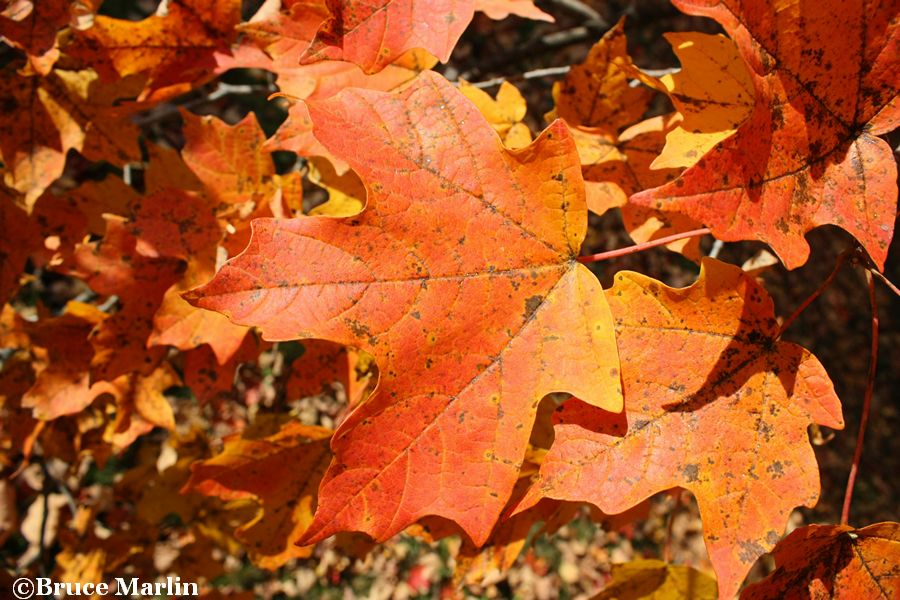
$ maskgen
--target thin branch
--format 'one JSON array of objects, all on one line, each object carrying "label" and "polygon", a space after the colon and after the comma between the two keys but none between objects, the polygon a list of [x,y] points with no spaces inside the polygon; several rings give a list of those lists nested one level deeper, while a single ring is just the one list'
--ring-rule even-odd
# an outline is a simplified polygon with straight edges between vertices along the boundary
[{"label": "thin branch", "polygon": [[890,289],[895,295],[900,296],[900,289],[894,284],[884,275],[878,271],[870,268],[870,273],[876,277]]},{"label": "thin branch", "polygon": [[272,86],[266,85],[236,85],[220,82],[209,94],[196,97],[179,104],[171,102],[164,103],[144,115],[135,117],[131,120],[137,125],[143,127],[168,119],[178,113],[181,107],[190,108],[209,102],[214,102],[231,95],[248,95],[263,92],[273,92]]},{"label": "thin branch", "polygon": [[[679,73],[683,70],[679,67],[670,67],[672,68],[656,69],[641,69],[642,72],[647,75],[656,78],[660,78],[664,76]],[[631,81],[633,82],[641,83],[638,80],[635,79]]]},{"label": "thin branch", "polygon": [[666,528],[666,536],[663,551],[663,558],[664,562],[669,563],[671,562],[671,547],[674,521],[676,514],[681,508],[682,493],[679,489],[674,495],[674,503],[668,516]]},{"label": "thin branch", "polygon": [[[483,89],[500,85],[504,82],[511,81],[509,82],[535,79],[547,77],[555,77],[569,73],[572,67],[569,65],[565,66],[540,68],[520,73],[495,77],[487,80],[476,82],[469,82],[471,86]],[[655,77],[660,77],[666,74],[681,71],[677,69],[647,70],[644,72]],[[630,81],[637,86],[642,84],[637,80]]]},{"label": "thin branch", "polygon": [[561,48],[586,41],[598,39],[600,34],[607,29],[604,23],[590,20],[579,26],[566,30],[548,33],[516,48],[514,51],[502,55],[492,61],[483,61],[473,68],[463,73],[462,78],[467,79],[477,79],[486,73],[501,71],[509,65],[514,64],[524,59],[531,59]]},{"label": "thin branch", "polygon": [[[552,0],[552,2],[561,8],[567,10],[576,15],[592,21],[605,24],[605,20],[599,12],[579,0]],[[607,23],[605,28],[609,28]]]},{"label": "thin branch", "polygon": [[42,495],[42,513],[39,532],[39,546],[38,563],[41,574],[45,576],[50,571],[49,566],[50,559],[46,545],[46,532],[48,523],[49,509],[50,482],[51,478],[49,471],[42,458],[39,462],[43,476],[41,493]]},{"label": "thin branch", "polygon": [[578,257],[578,261],[584,263],[596,262],[627,255],[635,253],[683,239],[702,236],[710,233],[709,228],[702,228],[668,236],[633,245],[628,247],[600,253]]},{"label": "thin branch", "polygon": [[469,84],[477,88],[488,88],[500,85],[506,81],[515,81],[557,76],[566,74],[571,70],[571,66],[563,66],[559,67],[550,67],[537,69],[514,75],[497,77],[487,80]]},{"label": "thin branch", "polygon": [[846,260],[850,254],[850,251],[845,251],[838,255],[835,265],[832,271],[829,275],[812,294],[805,299],[782,324],[776,337],[779,339],[788,328],[810,304],[816,300],[832,283]]},{"label": "thin branch", "polygon": [[877,364],[879,329],[879,323],[872,268],[865,271],[872,317],[871,322],[871,342],[870,359],[863,404],[856,444],[845,493],[841,516],[841,525],[848,525],[849,517],[855,483],[858,473],[867,425],[871,407]]}]

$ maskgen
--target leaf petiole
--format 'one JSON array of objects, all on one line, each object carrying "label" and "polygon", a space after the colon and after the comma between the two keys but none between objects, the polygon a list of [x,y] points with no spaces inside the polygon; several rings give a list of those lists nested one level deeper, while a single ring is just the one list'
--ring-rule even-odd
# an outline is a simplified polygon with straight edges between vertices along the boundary
[{"label": "leaf petiole", "polygon": [[866,269],[866,275],[871,311],[871,342],[870,359],[862,410],[856,444],[846,487],[841,516],[841,525],[848,525],[849,515],[855,483],[859,468],[865,435],[873,394],[877,364],[879,329],[879,320],[874,286],[873,269]]},{"label": "leaf petiole", "polygon": [[702,228],[647,241],[623,248],[605,252],[582,256],[578,257],[578,261],[582,263],[588,263],[601,261],[635,253],[683,239],[702,236],[710,233],[709,228]]},{"label": "leaf petiole", "polygon": [[798,306],[783,322],[775,339],[780,338],[787,329],[806,308],[820,296],[833,282],[850,253],[849,249],[838,255],[835,265],[832,271],[819,287]]}]

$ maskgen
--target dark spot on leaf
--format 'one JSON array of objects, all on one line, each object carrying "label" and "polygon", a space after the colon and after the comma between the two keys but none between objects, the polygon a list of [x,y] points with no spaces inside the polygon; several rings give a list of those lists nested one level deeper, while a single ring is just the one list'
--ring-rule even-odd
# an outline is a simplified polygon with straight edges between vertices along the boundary
[{"label": "dark spot on leaf", "polygon": [[748,564],[752,563],[760,556],[767,551],[757,542],[752,540],[743,540],[738,542],[741,549],[739,556],[741,562]]},{"label": "dark spot on leaf", "polygon": [[699,468],[697,464],[688,464],[683,468],[682,473],[686,480],[690,483],[699,481],[698,474],[699,476]]},{"label": "dark spot on leaf", "polygon": [[542,296],[536,295],[530,297],[526,299],[525,303],[525,307],[523,315],[523,320],[528,320],[531,316],[540,306],[543,300]]}]

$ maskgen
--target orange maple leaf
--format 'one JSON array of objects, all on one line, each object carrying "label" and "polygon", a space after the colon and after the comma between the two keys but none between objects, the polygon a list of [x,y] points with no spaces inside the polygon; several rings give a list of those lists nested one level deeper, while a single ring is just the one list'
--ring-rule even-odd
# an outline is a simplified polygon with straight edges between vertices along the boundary
[{"label": "orange maple leaf", "polygon": [[421,72],[434,66],[436,59],[427,52],[412,50],[399,57],[392,63],[375,74],[366,74],[355,64],[342,61],[328,61],[287,69],[276,63],[270,68],[278,74],[278,84],[283,94],[298,99],[289,106],[288,118],[266,143],[265,150],[290,150],[302,156],[321,156],[331,161],[339,175],[345,173],[348,168],[346,162],[331,154],[313,135],[313,126],[306,103],[301,100],[325,99],[349,87],[387,91],[399,89],[411,82]]},{"label": "orange maple leaf", "polygon": [[720,598],[732,598],[755,560],[778,542],[792,509],[799,504],[813,507],[819,496],[818,470],[806,429],[811,422],[842,429],[841,406],[823,366],[808,351],[794,344],[779,341],[772,302],[761,286],[736,267],[704,258],[699,279],[691,288],[673,289],[635,272],[618,273],[615,285],[607,293],[616,322],[626,405],[624,414],[612,415],[576,400],[568,401],[557,415],[556,438],[541,467],[541,478],[519,507],[528,507],[544,497],[591,502],[607,513],[620,513],[655,493],[682,486],[696,495],[710,558],[718,576]]},{"label": "orange maple leaf", "polygon": [[200,117],[182,110],[186,143],[182,151],[184,161],[202,183],[216,210],[220,216],[228,216],[243,209],[252,209],[269,201],[282,189],[282,178],[277,175],[270,153],[263,151],[265,136],[254,113],[250,112],[234,126],[212,116]]},{"label": "orange maple leaf", "polygon": [[228,53],[237,33],[234,28],[240,21],[240,0],[220,0],[211,3],[205,0],[181,0],[162,4],[156,14],[140,21],[132,21],[100,15],[95,18],[92,26],[84,31],[78,31],[70,44],[65,47],[66,54],[84,61],[109,80],[140,73],[148,75],[147,87],[138,98],[144,100],[153,90],[164,86],[191,82],[209,77],[211,71],[216,65],[216,52]]},{"label": "orange maple leaf", "polygon": [[301,398],[320,394],[326,386],[336,382],[342,383],[349,407],[353,407],[362,400],[370,377],[359,377],[356,370],[360,358],[359,353],[334,343],[321,340],[304,340],[303,345],[303,354],[292,362],[290,374],[285,384],[286,395],[291,399]]},{"label": "orange maple leaf", "polygon": [[[112,106],[115,98],[111,90],[100,85],[94,71],[54,71],[45,77],[22,77],[7,66],[0,78],[0,95],[3,99],[4,109],[0,114],[0,158],[4,163],[4,178],[6,185],[23,194],[25,207],[31,208],[36,200],[64,171],[67,151],[73,149],[83,153],[92,160],[102,159],[119,164],[139,159],[140,155],[137,139],[138,128],[125,120],[125,114]],[[28,114],[30,126],[23,126],[22,114]]]},{"label": "orange maple leaf", "polygon": [[897,75],[900,69],[896,7],[890,3],[874,6],[860,0],[841,5],[841,30],[836,35],[833,6],[789,0],[776,3],[697,0],[675,0],[675,4],[686,13],[714,17],[735,40],[752,73],[757,102],[750,117],[733,136],[720,143],[675,182],[634,195],[630,201],[652,207],[677,210],[709,226],[716,237],[725,241],[755,239],[768,243],[789,269],[805,264],[810,250],[803,234],[820,225],[835,223],[860,241],[876,264],[883,267],[893,230],[896,213],[896,164],[889,145],[876,136],[893,130],[898,124]]},{"label": "orange maple leaf", "polygon": [[583,63],[573,66],[563,81],[554,83],[552,94],[556,107],[546,115],[546,119],[563,118],[569,125],[590,128],[597,128],[604,133],[615,134],[622,128],[633,124],[642,117],[652,98],[652,91],[642,87],[631,87],[628,82],[630,75],[621,65],[622,58],[627,56],[626,38],[623,18],[613,27],[592,47]]},{"label": "orange maple leaf", "polygon": [[839,600],[852,600],[866,598],[897,598],[900,594],[900,524],[892,522],[883,522],[859,529],[843,525],[812,525],[795,530],[777,545],[773,552],[776,568],[767,578],[747,587],[741,595],[741,600],[796,597],[819,598],[833,598]]},{"label": "orange maple leaf", "polygon": [[[599,215],[614,207],[620,207],[624,226],[632,238],[639,243],[698,228],[697,222],[675,211],[657,210],[628,202],[627,195],[673,180],[680,171],[673,169],[652,169],[651,164],[663,148],[667,135],[681,121],[678,114],[650,117],[622,131],[617,137],[576,129],[575,137],[583,139],[579,149],[586,183],[588,208]],[[668,248],[696,261],[700,255],[699,238],[690,238],[666,244]]]},{"label": "orange maple leaf", "polygon": [[260,506],[256,516],[236,530],[235,536],[245,544],[254,563],[263,569],[276,569],[292,558],[310,556],[312,547],[295,545],[312,520],[319,483],[331,458],[329,443],[332,431],[321,427],[303,425],[294,421],[286,423],[276,434],[260,439],[243,439],[238,434],[225,438],[223,452],[212,458],[195,462],[191,467],[191,478],[184,486],[183,491],[195,491],[227,500],[251,496],[258,499]]},{"label": "orange maple leaf", "polygon": [[153,316],[153,331],[148,340],[148,346],[170,345],[182,350],[188,350],[204,344],[210,344],[220,363],[225,364],[239,348],[247,332],[246,328],[232,324],[220,314],[196,309],[181,298],[181,293],[210,280],[215,272],[218,245],[224,235],[211,201],[201,196],[177,189],[161,189],[137,203],[132,220],[125,228],[135,236],[135,249],[138,254],[150,258],[167,257],[184,259],[187,263],[181,279],[166,291],[159,307]]},{"label": "orange maple leaf", "polygon": [[197,401],[202,404],[206,404],[212,401],[218,400],[220,395],[226,394],[232,390],[236,371],[241,363],[247,363],[256,361],[263,347],[253,335],[246,335],[239,349],[231,355],[227,362],[220,364],[218,357],[209,344],[205,344],[189,350],[184,353],[184,362],[183,377],[185,385],[190,387]]},{"label": "orange maple leaf", "polygon": [[90,339],[95,352],[92,363],[92,376],[109,381],[131,372],[147,373],[154,369],[165,353],[163,348],[147,348],[147,341],[153,329],[153,316],[159,307],[166,290],[182,277],[184,270],[184,261],[167,257],[151,258],[143,256],[136,250],[137,239],[127,231],[123,220],[111,216],[107,222],[107,230],[104,238],[95,243],[82,244],[75,251],[76,272],[99,294],[118,296],[121,309],[103,321],[92,331]]},{"label": "orange maple leaf", "polygon": [[28,57],[30,65],[39,75],[47,75],[60,55],[57,39],[57,32],[71,21],[76,22],[79,18],[89,17],[99,4],[97,0],[74,2],[70,0],[27,0],[10,3],[0,15],[0,40],[24,51]]},{"label": "orange maple leaf", "polygon": [[314,39],[301,58],[301,62],[310,63],[325,60],[343,60],[357,64],[367,73],[375,73],[386,67],[408,50],[422,48],[443,62],[447,62],[455,45],[473,18],[476,9],[483,10],[491,17],[505,17],[512,12],[524,17],[551,20],[550,16],[536,9],[532,3],[520,0],[430,0],[426,2],[422,0],[328,0],[327,5],[330,15],[321,26]]},{"label": "orange maple leaf", "polygon": [[400,95],[350,89],[330,100],[310,104],[318,138],[328,149],[346,159],[367,185],[369,206],[357,217],[344,218],[257,219],[248,249],[223,267],[212,282],[189,295],[196,305],[225,312],[236,322],[260,327],[267,339],[325,338],[374,354],[381,376],[378,391],[343,422],[332,443],[336,458],[322,485],[317,516],[303,540],[307,544],[341,530],[360,530],[384,540],[423,516],[435,514],[456,521],[478,544],[486,539],[515,483],[539,399],[553,390],[584,394],[595,404],[619,411],[621,398],[611,319],[598,282],[576,259],[587,225],[583,186],[575,147],[562,122],[549,127],[530,147],[516,151],[506,150],[475,107],[441,76],[425,73]]},{"label": "orange maple leaf", "polygon": [[39,247],[41,240],[39,236],[38,228],[23,209],[19,208],[14,202],[15,195],[0,183],[0,229],[5,233],[0,239],[0,303],[4,303],[9,300],[18,288],[20,279],[27,260],[31,252]]},{"label": "orange maple leaf", "polygon": [[[666,133],[676,126],[677,117],[655,117],[636,123],[647,109],[652,98],[651,89],[630,87],[629,77],[642,74],[631,65],[622,19],[593,46],[584,62],[574,67],[563,81],[554,84],[553,96],[557,106],[545,118],[563,117],[570,126],[577,144],[586,185],[588,208],[599,215],[614,207],[622,207],[624,225],[634,240],[640,242],[698,228],[696,222],[674,211],[651,210],[628,203],[627,196],[649,187],[659,185],[675,177],[677,172],[670,169],[651,170],[650,165],[662,149]],[[699,240],[695,238],[672,243],[666,247],[696,259],[699,255]]]},{"label": "orange maple leaf", "polygon": [[91,384],[89,374],[92,359],[94,352],[88,339],[89,332],[108,315],[92,306],[78,302],[70,302],[62,315],[27,324],[26,330],[32,345],[46,350],[46,360],[35,360],[38,371],[34,385],[22,397],[22,407],[33,408],[35,419],[51,420],[64,415],[77,413],[90,404],[102,391],[102,383]]},{"label": "orange maple leaf", "polygon": [[282,58],[286,59],[280,65],[285,67],[296,66],[300,56],[305,52],[315,37],[320,27],[330,14],[326,5],[326,0],[266,0],[250,20],[239,25],[237,29],[246,34],[271,57],[277,61]]}]

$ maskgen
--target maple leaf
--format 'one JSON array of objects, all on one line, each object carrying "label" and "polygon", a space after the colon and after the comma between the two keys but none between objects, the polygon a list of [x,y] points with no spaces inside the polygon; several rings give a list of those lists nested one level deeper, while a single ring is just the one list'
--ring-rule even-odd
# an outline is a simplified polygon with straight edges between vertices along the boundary
[{"label": "maple leaf", "polygon": [[188,350],[204,344],[210,344],[221,365],[226,363],[242,344],[248,329],[232,324],[221,314],[197,309],[188,304],[180,294],[211,279],[215,271],[218,246],[223,234],[216,216],[216,210],[206,198],[178,189],[163,188],[133,205],[133,220],[124,226],[135,238],[135,251],[143,256],[153,258],[161,257],[182,258],[188,262],[180,280],[166,291],[159,307],[153,317],[153,330],[148,340],[148,346],[170,345],[182,350]]},{"label": "maple leaf", "polygon": [[35,264],[42,267],[48,266],[64,270],[74,262],[74,253],[77,246],[90,236],[102,237],[106,229],[104,214],[124,216],[141,196],[118,177],[109,176],[100,181],[86,181],[76,188],[58,195],[50,191],[43,193],[33,207],[31,213],[32,226],[37,225],[39,236],[44,241],[43,246],[32,250],[31,257]]},{"label": "maple leaf", "polygon": [[308,211],[308,215],[315,215],[338,217],[346,217],[358,214],[364,208],[366,197],[366,191],[364,185],[356,173],[348,169],[344,174],[338,174],[331,161],[317,157],[307,159],[307,179],[312,183],[328,191],[328,200]]},{"label": "maple leaf", "polygon": [[411,82],[421,72],[434,66],[438,60],[424,51],[411,50],[375,74],[366,74],[354,63],[339,61],[327,61],[290,69],[274,63],[270,69],[278,73],[278,85],[284,95],[297,99],[290,105],[287,119],[267,142],[264,148],[269,151],[276,150],[292,151],[302,156],[320,156],[328,159],[334,166],[338,174],[344,174],[348,169],[347,163],[332,154],[313,136],[313,126],[306,103],[299,100],[325,99],[346,88],[352,87],[386,91],[400,89]]},{"label": "maple leaf", "polygon": [[321,340],[305,340],[303,344],[303,354],[291,363],[291,371],[284,388],[288,398],[302,398],[322,393],[324,388],[335,382],[342,383],[348,404],[352,407],[361,402],[369,382],[369,376],[359,377],[356,369],[360,362],[359,353],[337,344]]},{"label": "maple leaf", "polygon": [[259,355],[262,348],[255,336],[249,335],[244,337],[243,341],[239,349],[231,355],[227,362],[220,364],[218,356],[208,344],[199,346],[184,353],[184,364],[183,377],[185,385],[190,387],[195,397],[201,404],[205,404],[232,390],[236,371],[240,364],[255,361]]},{"label": "maple leaf", "polygon": [[496,20],[502,20],[512,15],[527,19],[553,22],[554,20],[552,16],[542,11],[534,5],[533,0],[475,0],[475,10],[483,13],[491,19]]},{"label": "maple leaf", "polygon": [[427,2],[420,0],[330,0],[326,3],[330,14],[301,58],[301,62],[310,63],[325,60],[342,60],[357,64],[367,73],[375,73],[384,68],[408,50],[419,48],[426,50],[443,62],[447,62],[458,40],[473,18],[476,8],[485,10],[489,17],[504,17],[511,13],[525,17],[552,21],[552,17],[536,9],[531,2],[519,0],[434,0]]},{"label": "maple leaf", "polygon": [[649,559],[639,559],[631,562],[612,566],[612,580],[600,593],[594,596],[591,600],[629,600],[679,598],[688,598],[692,600],[714,600],[718,597],[715,580],[709,576],[688,566],[674,565],[659,560]]},{"label": "maple leaf", "polygon": [[37,248],[41,242],[38,232],[38,228],[28,217],[27,213],[14,203],[13,195],[0,183],[0,229],[5,233],[0,239],[0,303],[5,304],[14,294],[18,290],[19,280],[31,251]]},{"label": "maple leaf", "polygon": [[889,146],[877,136],[897,127],[896,74],[900,68],[895,6],[888,4],[872,5],[861,0],[842,6],[841,34],[835,35],[832,8],[824,4],[812,5],[794,0],[780,3],[676,0],[675,5],[689,14],[709,16],[717,20],[734,39],[751,71],[757,102],[750,117],[733,136],[720,143],[675,182],[637,194],[630,200],[647,206],[675,210],[709,226],[715,236],[725,241],[755,239],[768,243],[790,270],[805,263],[810,252],[804,234],[819,225],[836,224],[858,239],[878,266],[883,267],[892,235],[896,211],[896,165]]},{"label": "maple leaf", "polygon": [[237,224],[228,230],[236,233],[257,210],[271,216],[270,206],[285,204],[301,205],[300,173],[277,176],[271,157],[262,148],[265,138],[254,114],[250,113],[234,126],[212,117],[200,117],[183,111],[185,142],[182,152],[183,162],[176,156],[158,152],[159,163],[152,160],[147,179],[154,192],[135,205],[133,221],[128,227],[137,238],[137,250],[146,257],[165,256],[183,258],[188,263],[181,281],[166,291],[162,304],[154,316],[154,330],[149,340],[151,346],[170,345],[185,351],[208,343],[223,366],[240,347],[248,329],[231,323],[221,314],[195,308],[182,299],[181,294],[208,281],[214,275],[219,255],[227,249],[221,246],[227,224]]},{"label": "maple leaf", "polygon": [[204,191],[204,185],[188,166],[179,152],[175,150],[154,144],[148,142],[147,147],[149,158],[149,163],[144,173],[144,183],[146,195],[151,195],[166,189],[178,189],[185,192],[197,192]]},{"label": "maple leaf", "polygon": [[76,7],[68,0],[43,0],[39,2],[22,2],[12,11],[0,13],[0,40],[14,47],[22,50],[27,54],[30,66],[40,75],[47,75],[60,55],[57,40],[57,32],[78,14],[85,10],[93,10],[89,3],[80,3],[80,10],[76,14]]},{"label": "maple leaf", "polygon": [[736,267],[704,258],[699,279],[691,288],[671,289],[641,274],[621,272],[607,295],[615,318],[625,396],[625,413],[615,416],[573,399],[557,414],[556,438],[541,467],[541,479],[520,507],[527,507],[543,497],[591,502],[608,514],[623,511],[655,493],[678,486],[691,491],[698,500],[709,556],[718,576],[720,597],[731,598],[755,560],[776,544],[795,505],[814,506],[819,494],[818,470],[806,430],[812,422],[838,429],[843,427],[840,404],[824,368],[809,352],[794,344],[779,341],[772,302],[761,286]]},{"label": "maple leaf", "polygon": [[44,420],[51,420],[67,414],[77,413],[89,405],[102,390],[99,383],[90,384],[89,372],[94,352],[88,339],[89,332],[108,315],[89,305],[77,302],[69,302],[63,314],[54,318],[42,319],[26,328],[32,345],[46,349],[47,355],[45,364],[41,365],[34,384],[22,397],[22,407],[33,408],[35,417]]},{"label": "maple leaf", "polygon": [[322,338],[362,349],[375,356],[381,377],[377,392],[341,424],[332,443],[336,458],[320,489],[319,509],[302,543],[318,541],[339,530],[359,530],[384,540],[424,515],[438,515],[458,522],[476,543],[484,542],[514,485],[540,397],[555,390],[586,394],[590,402],[618,411],[621,405],[615,345],[609,315],[598,281],[576,258],[586,227],[587,213],[576,150],[562,122],[552,125],[528,149],[505,150],[491,127],[451,84],[436,74],[424,73],[400,95],[350,89],[332,99],[309,104],[318,138],[330,151],[345,158],[368,186],[368,206],[357,218],[257,219],[248,249],[223,267],[213,281],[188,296],[195,305],[225,312],[236,322],[260,327],[266,339]]},{"label": "maple leaf", "polygon": [[777,545],[773,552],[776,569],[765,579],[747,587],[740,596],[742,600],[795,597],[848,599],[865,598],[896,598],[900,593],[900,524],[884,521],[858,530],[845,525],[811,525],[795,530]]},{"label": "maple leaf", "polygon": [[[652,209],[628,202],[627,195],[673,180],[680,172],[674,169],[656,169],[650,168],[665,143],[666,137],[680,121],[678,114],[649,118],[628,128],[615,137],[593,131],[577,130],[576,137],[583,139],[578,148],[586,181],[588,208],[599,215],[614,207],[621,207],[624,228],[637,243],[699,228],[697,222],[677,212]],[[666,244],[668,249],[682,253],[693,260],[698,260],[700,255],[699,238],[690,238]]]},{"label": "maple leaf", "polygon": [[331,458],[329,443],[332,431],[291,421],[284,425],[276,434],[259,439],[243,439],[236,435],[225,438],[223,451],[215,457],[191,464],[191,479],[185,484],[183,491],[195,491],[227,500],[252,496],[258,499],[260,507],[256,517],[238,528],[235,534],[247,547],[254,564],[265,569],[277,569],[290,559],[310,556],[312,547],[294,545],[312,521],[318,485]]},{"label": "maple leaf", "polygon": [[[6,185],[25,195],[24,204],[30,209],[37,199],[63,172],[67,152],[71,149],[83,152],[91,159],[102,159],[119,164],[140,158],[136,127],[125,120],[125,114],[111,106],[114,100],[107,91],[96,86],[96,74],[91,71],[66,72],[54,71],[46,77],[23,77],[16,74],[8,66],[0,79],[0,95],[3,99],[3,110],[0,115],[0,156],[4,163],[4,178]],[[29,114],[29,127],[22,126],[22,114]]]},{"label": "maple leaf", "polygon": [[230,125],[215,117],[200,117],[182,110],[186,143],[182,151],[184,161],[202,183],[210,197],[220,205],[216,208],[222,216],[240,209],[242,205],[252,208],[270,200],[281,188],[281,178],[277,175],[270,154],[262,150],[265,136],[254,113],[250,112],[238,124]]},{"label": "maple leaf", "polygon": [[147,87],[137,99],[143,100],[155,89],[168,85],[187,82],[206,77],[215,65],[215,52],[228,52],[232,41],[236,36],[235,27],[240,21],[240,0],[218,0],[212,3],[205,0],[180,0],[161,4],[155,15],[137,22],[98,15],[89,29],[77,32],[73,40],[65,49],[66,53],[89,64],[108,80],[139,74],[148,74]]},{"label": "maple leaf", "polygon": [[111,394],[116,400],[115,422],[111,422],[104,433],[104,441],[120,449],[130,446],[138,436],[148,433],[156,426],[173,431],[175,427],[174,413],[163,392],[167,389],[180,383],[179,377],[167,362],[163,362],[147,375],[135,372],[122,375],[111,381],[102,383],[104,392]]},{"label": "maple leaf", "polygon": [[239,25],[236,29],[248,35],[273,58],[289,57],[290,61],[295,64],[313,41],[320,26],[330,15],[325,0],[266,0],[250,20]]},{"label": "maple leaf", "polygon": [[76,274],[80,275],[93,290],[101,295],[118,295],[121,309],[100,323],[91,333],[91,342],[95,352],[92,362],[92,375],[103,380],[111,381],[124,374],[136,371],[147,373],[155,368],[166,351],[162,348],[147,349],[147,341],[153,330],[153,318],[167,289],[180,279],[184,271],[184,261],[167,257],[151,258],[143,256],[136,250],[137,240],[127,229],[123,220],[109,216],[105,237],[95,243],[82,244],[75,251]]},{"label": "maple leaf", "polygon": [[512,149],[523,148],[530,144],[532,140],[531,132],[526,124],[522,122],[526,115],[527,107],[525,99],[514,85],[505,81],[501,84],[495,100],[482,90],[460,79],[459,86],[460,91],[476,105],[501,138],[505,146]]},{"label": "maple leaf", "polygon": [[682,65],[682,71],[655,78],[634,67],[630,62],[622,62],[622,67],[642,82],[667,94],[683,119],[678,126],[667,133],[666,146],[652,164],[655,169],[693,166],[710,148],[731,135],[752,113],[755,98],[752,78],[734,42],[722,35],[712,35],[695,32],[664,33]]},{"label": "maple leaf", "polygon": [[621,65],[622,57],[627,57],[624,17],[613,27],[592,47],[583,63],[573,66],[562,82],[555,82],[552,91],[555,107],[546,117],[548,121],[557,118],[562,118],[572,126],[597,128],[606,133],[614,134],[622,128],[635,123],[643,115],[650,103],[652,92],[643,87],[631,87],[628,82],[629,74]]},{"label": "maple leaf", "polygon": [[[677,126],[673,117],[656,117],[634,124],[647,109],[652,96],[651,90],[629,86],[629,77],[644,75],[633,67],[627,52],[623,18],[594,45],[583,63],[573,67],[564,80],[554,84],[553,95],[556,106],[545,118],[562,117],[569,125],[576,141],[586,184],[588,208],[599,215],[615,207],[622,207],[624,225],[636,243],[698,228],[696,222],[674,211],[651,210],[628,203],[628,195],[667,181],[676,175],[672,170],[651,170],[650,166],[662,148],[665,133]],[[699,240],[695,238],[671,243],[667,247],[694,259],[699,258]]]}]

